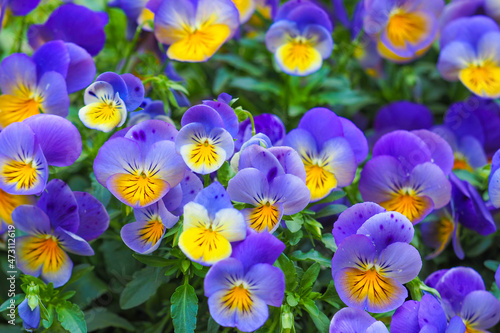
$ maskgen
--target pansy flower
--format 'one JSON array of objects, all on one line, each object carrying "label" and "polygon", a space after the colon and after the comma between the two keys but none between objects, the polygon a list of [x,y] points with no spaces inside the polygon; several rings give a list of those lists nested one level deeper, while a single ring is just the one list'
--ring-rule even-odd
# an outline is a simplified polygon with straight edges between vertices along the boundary
[{"label": "pansy flower", "polygon": [[149,98],[145,98],[140,106],[143,110],[132,112],[130,112],[129,119],[126,126],[133,126],[139,123],[144,121],[153,119],[160,120],[173,124],[173,122],[170,117],[170,109],[166,113],[165,108],[163,101],[158,100],[154,100],[154,101]]},{"label": "pansy flower", "polygon": [[10,194],[23,195],[40,194],[45,188],[49,175],[48,169],[50,165],[61,167],[72,165],[78,158],[82,151],[82,144],[80,135],[76,127],[69,121],[59,116],[42,114],[33,116],[20,123],[13,123],[0,132],[0,189]]},{"label": "pansy flower", "polygon": [[235,327],[242,332],[252,332],[263,326],[269,316],[268,306],[281,307],[285,290],[285,277],[282,271],[273,265],[286,246],[273,235],[266,233],[251,233],[245,240],[235,245],[234,250],[230,258],[220,261],[211,267],[204,280],[204,290],[208,300],[209,311],[213,319],[220,325],[226,327]]},{"label": "pansy flower", "polygon": [[438,35],[439,21],[439,17],[443,9],[445,4],[443,0],[373,0],[369,1],[365,1],[365,6],[366,14],[364,18],[364,28],[367,33],[377,36],[379,53],[384,57],[393,61],[400,62],[404,62],[409,61],[423,54],[431,45]]},{"label": "pansy flower", "polygon": [[386,327],[382,322],[375,319],[366,312],[357,308],[345,307],[336,312],[330,324],[329,332],[332,333],[345,332],[368,333],[387,333],[389,332]]},{"label": "pansy flower", "polygon": [[383,208],[373,203],[368,202],[352,206],[342,213],[334,225],[334,235],[338,248],[332,259],[332,273],[337,291],[342,301],[349,306],[376,313],[388,312],[402,305],[408,294],[403,284],[409,282],[417,276],[422,266],[422,262],[418,251],[409,244],[413,239],[414,231],[412,224],[405,216],[396,212],[384,212]]},{"label": "pansy flower", "polygon": [[125,74],[119,75],[112,72],[107,72],[98,76],[95,82],[85,90],[84,99],[85,106],[79,110],[79,118],[86,127],[99,130],[105,132],[109,132],[115,128],[120,127],[124,124],[127,118],[128,111],[134,111],[142,104],[144,97],[144,87],[141,80],[131,74]]},{"label": "pansy flower", "polygon": [[136,252],[143,254],[147,254],[156,250],[159,246],[167,228],[172,228],[177,222],[179,218],[168,211],[165,206],[162,200],[161,200],[147,207],[139,209],[134,209],[134,215],[137,221],[124,225],[121,230],[121,236],[127,246]]},{"label": "pansy flower", "polygon": [[317,201],[325,197],[334,189],[350,185],[354,179],[357,165],[365,159],[368,153],[368,145],[364,134],[349,120],[339,117],[333,112],[325,108],[314,108],[305,113],[299,123],[298,127],[288,133],[284,140],[284,145],[294,148],[299,154],[304,164],[306,172],[306,184],[311,193],[311,202]]},{"label": "pansy flower", "polygon": [[439,301],[433,295],[425,294],[420,301],[411,300],[406,302],[394,312],[391,322],[391,333],[417,333],[424,332],[447,333],[465,333],[466,327],[460,317],[456,316],[452,318],[448,324],[447,316]]},{"label": "pansy flower", "polygon": [[447,178],[453,167],[453,153],[447,142],[438,135],[427,130],[407,131],[398,130],[384,135],[377,141],[373,149],[372,159],[367,162],[361,173],[359,184],[359,190],[362,196],[363,200],[376,202],[390,211],[396,211],[404,215],[415,224],[424,219],[432,210],[442,208],[450,201],[451,193],[451,185]]},{"label": "pansy flower", "polygon": [[[254,118],[255,132],[265,134],[269,138],[272,145],[280,145],[286,133],[286,129],[281,119],[277,116],[273,114],[263,114],[252,117]],[[238,132],[235,138],[235,150],[239,151],[244,143],[248,141],[252,136],[252,124],[249,118],[240,123]]]},{"label": "pansy flower", "polygon": [[466,328],[466,332],[484,332],[488,329],[494,327],[500,320],[500,302],[495,296],[485,289],[484,282],[480,274],[471,268],[465,267],[456,267],[446,270],[440,270],[430,275],[425,281],[428,286],[437,290],[441,297],[441,303],[448,319],[452,320],[455,316],[459,316],[462,320]]},{"label": "pansy flower", "polygon": [[190,62],[202,62],[210,59],[222,45],[233,36],[239,25],[239,11],[231,0],[163,0],[154,13],[154,32],[156,37],[161,43],[169,45],[167,52],[168,58],[179,61]]},{"label": "pansy flower", "polygon": [[218,170],[225,161],[230,159],[234,151],[234,142],[233,138],[238,132],[238,119],[234,111],[229,105],[227,100],[222,93],[216,101],[205,101],[200,105],[193,106],[185,112],[181,120],[182,127],[176,139],[176,149],[182,156],[185,162],[192,171],[202,174],[208,174]]},{"label": "pansy flower", "polygon": [[38,25],[31,25],[28,30],[27,35],[30,46],[34,49],[38,49],[45,43],[54,40],[61,40],[65,42],[73,43],[85,49],[90,55],[95,56],[103,49],[106,38],[104,28],[108,22],[108,15],[104,12],[95,12],[84,6],[68,3],[61,6],[52,12],[46,23]]},{"label": "pansy flower", "polygon": [[177,131],[173,125],[157,120],[148,120],[132,127],[128,130],[124,137],[116,137],[109,140],[101,147],[94,163],[94,171],[97,181],[106,188],[122,202],[134,208],[144,208],[158,201],[174,187],[180,183],[185,175],[186,167],[181,158],[175,151],[175,145],[173,141],[177,135]]},{"label": "pansy flower", "polygon": [[180,183],[176,186],[171,189],[162,199],[164,203],[167,210],[171,213],[176,216],[181,216],[183,213],[184,206],[188,203],[194,200],[198,194],[204,187],[202,182],[199,176],[190,171],[186,171],[184,177]]},{"label": "pansy flower", "polygon": [[[269,149],[264,148],[259,145],[251,145],[241,152],[238,172],[229,182],[227,190],[232,200],[249,204],[255,208],[245,208],[242,212],[249,227],[259,232],[266,231],[272,233],[277,229],[283,215],[291,215],[299,212],[305,208],[310,201],[311,195],[309,190],[305,184],[304,170],[298,175],[286,172],[294,169],[289,167],[294,164],[298,170],[301,166],[300,156],[290,147],[276,147]],[[287,160],[288,164],[281,164]]]},{"label": "pansy flower", "polygon": [[273,53],[276,61],[280,68],[286,73],[290,75],[304,76],[315,72],[321,68],[324,59],[328,58],[331,54],[333,49],[332,28],[332,24],[328,15],[322,8],[311,2],[296,0],[292,0],[285,3],[279,10],[276,16],[275,21],[266,34],[266,45],[269,51]]},{"label": "pansy flower", "polygon": [[440,42],[441,46],[441,50],[437,66],[438,69],[443,78],[449,81],[456,81],[460,80],[470,91],[479,96],[490,98],[496,98],[500,96],[500,80],[497,79],[500,72],[500,58],[498,50],[500,47],[500,30],[496,22],[489,18],[484,16],[476,16],[474,17],[457,19],[448,24],[442,33]]},{"label": "pansy flower", "polygon": [[184,213],[183,230],[179,239],[179,246],[186,256],[192,260],[203,265],[209,266],[230,256],[232,252],[232,247],[231,243],[243,240],[246,236],[246,225],[244,217],[238,210],[234,209],[228,194],[220,183],[213,183],[201,191],[192,202],[187,203],[184,207]]},{"label": "pansy flower", "polygon": [[234,4],[238,10],[239,14],[240,25],[248,21],[253,14],[256,8],[257,2],[256,0],[231,0]]},{"label": "pansy flower", "polygon": [[66,252],[87,256],[95,254],[88,242],[100,236],[107,228],[109,224],[109,217],[104,207],[99,201],[89,194],[84,192],[73,192],[62,180],[54,179],[47,185],[46,190],[42,194],[36,206],[28,205],[19,206],[14,210],[12,217],[15,227],[27,235],[16,238],[17,249],[16,254],[17,265],[22,272],[36,277],[40,276],[43,281],[47,283],[53,282],[55,288],[65,284],[71,276],[73,264]]},{"label": "pansy flower", "polygon": [[82,89],[92,81],[96,71],[94,61],[86,51],[75,44],[55,41],[46,44],[35,52],[32,57],[19,53],[13,54],[5,58],[0,65],[0,87],[2,91],[0,98],[0,127],[5,127],[14,122],[18,122],[40,113],[55,114],[64,117],[68,116],[70,102],[68,94]]},{"label": "pansy flower", "polygon": [[445,6],[444,10],[440,18],[440,23],[441,29],[451,22],[457,19],[465,17],[469,17],[479,15],[486,15],[492,18],[498,22],[500,18],[500,3],[496,0],[454,0]]}]

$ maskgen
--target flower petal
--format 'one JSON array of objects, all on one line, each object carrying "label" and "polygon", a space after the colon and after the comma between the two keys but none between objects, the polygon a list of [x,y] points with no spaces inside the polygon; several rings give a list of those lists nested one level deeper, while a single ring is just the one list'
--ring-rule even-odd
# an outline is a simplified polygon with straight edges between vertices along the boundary
[{"label": "flower petal", "polygon": [[251,285],[251,294],[265,301],[269,305],[277,307],[280,307],[283,301],[285,290],[285,277],[283,273],[280,269],[269,264],[254,264],[245,275],[245,280]]},{"label": "flower petal", "polygon": [[85,192],[78,192],[73,192],[78,205],[78,211],[80,223],[76,234],[87,241],[93,240],[97,238],[105,231],[106,231],[109,225],[110,218],[103,204],[90,194]]},{"label": "flower petal", "polygon": [[231,257],[239,260],[244,266],[244,272],[248,271],[253,266],[260,263],[273,265],[274,263],[285,249],[285,244],[277,238],[271,234],[266,232],[262,233],[251,232],[247,236],[244,241],[233,244],[233,251]]},{"label": "flower petal", "polygon": [[400,242],[389,244],[381,253],[377,264],[381,269],[381,274],[393,278],[401,283],[406,283],[414,279],[418,274],[422,266],[422,261],[419,252],[411,245]]},{"label": "flower petal", "polygon": [[78,205],[72,191],[68,185],[61,180],[57,179],[52,179],[47,185],[38,202],[37,206],[45,212],[50,219],[52,228],[60,227],[73,233],[77,231],[80,223],[78,211]]},{"label": "flower petal", "polygon": [[235,201],[255,205],[259,205],[264,199],[268,198],[269,186],[267,179],[263,173],[257,169],[253,168],[246,168],[239,171],[233,178],[229,180],[227,191],[232,201]]},{"label": "flower petal", "polygon": [[91,256],[95,254],[91,246],[84,239],[77,235],[73,233],[63,229],[61,227],[57,227],[54,231],[54,236],[56,236],[62,249],[68,252],[76,254],[83,256]]},{"label": "flower petal", "polygon": [[49,234],[52,228],[50,222],[49,218],[42,209],[36,206],[28,205],[22,205],[15,208],[12,213],[12,219],[15,227],[20,230],[27,234],[32,235]]}]

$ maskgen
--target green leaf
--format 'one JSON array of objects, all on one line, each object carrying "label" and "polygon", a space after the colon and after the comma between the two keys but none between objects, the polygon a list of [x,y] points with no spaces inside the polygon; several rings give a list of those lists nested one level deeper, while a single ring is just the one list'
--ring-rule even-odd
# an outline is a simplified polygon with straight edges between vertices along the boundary
[{"label": "green leaf", "polygon": [[333,236],[331,233],[327,233],[322,235],[322,241],[326,248],[327,248],[333,251],[334,252],[336,252],[337,248],[337,245]]},{"label": "green leaf", "polygon": [[164,274],[164,270],[160,270],[160,268],[148,267],[145,268],[135,273],[132,280],[126,285],[120,297],[120,307],[123,309],[129,309],[139,305],[145,302],[154,295],[161,284],[168,281]]},{"label": "green leaf", "polygon": [[87,333],[87,326],[85,320],[84,314],[78,306],[67,301],[61,303],[56,307],[56,311],[58,316],[58,320],[63,328],[67,330],[72,333]]},{"label": "green leaf", "polygon": [[334,285],[334,281],[330,281],[326,291],[325,292],[322,296],[321,299],[331,305],[337,309],[340,309],[342,303]]},{"label": "green leaf", "polygon": [[85,312],[85,319],[87,323],[88,327],[88,332],[91,332],[110,327],[121,328],[130,331],[134,331],[135,328],[130,322],[114,313],[102,307],[98,307],[92,309]]},{"label": "green leaf", "polygon": [[288,294],[286,298],[288,304],[292,307],[294,307],[298,305],[298,301],[294,295],[292,294]]},{"label": "green leaf", "polygon": [[319,316],[312,316],[311,314],[311,319],[312,319],[319,332],[329,332],[330,320],[323,312],[319,312],[318,315]]},{"label": "green leaf", "polygon": [[74,282],[65,286],[64,290],[72,290],[76,292],[72,298],[72,302],[83,308],[90,304],[92,301],[108,291],[108,285],[97,277],[94,272],[90,272],[85,275],[85,278],[81,278]]},{"label": "green leaf", "polygon": [[319,310],[316,305],[314,301],[310,299],[306,299],[302,301],[302,302],[305,309],[311,316],[312,317],[317,317],[319,314]]},{"label": "green leaf", "polygon": [[305,226],[306,230],[310,232],[315,238],[320,239],[321,239],[321,229],[323,228],[322,224],[315,220],[315,219],[308,215],[306,215],[305,218]]},{"label": "green leaf", "polygon": [[220,327],[220,325],[216,322],[215,321],[210,315],[208,321],[207,333],[217,333]]},{"label": "green leaf", "polygon": [[286,288],[287,291],[294,291],[296,288],[298,284],[298,278],[294,263],[284,254],[281,254],[276,263],[274,264],[276,265],[282,270],[285,276],[285,280]]},{"label": "green leaf", "polygon": [[298,213],[291,216],[291,220],[285,220],[286,225],[290,232],[295,233],[301,230],[302,226],[304,223],[304,218],[302,214]]},{"label": "green leaf", "polygon": [[47,329],[51,327],[54,322],[55,312],[54,306],[51,304],[50,303],[47,309],[47,313],[46,318],[42,320],[43,327]]},{"label": "green leaf", "polygon": [[16,295],[12,298],[7,299],[0,307],[0,312],[6,311],[10,305],[12,299],[14,302],[14,306],[16,306],[22,302],[25,298],[25,294],[21,293]]},{"label": "green leaf", "polygon": [[331,259],[329,259],[320,254],[319,252],[315,250],[311,250],[305,253],[299,250],[300,251],[296,251],[291,254],[292,259],[303,261],[313,261],[320,264],[321,265],[327,267],[331,267]]},{"label": "green leaf", "polygon": [[228,161],[227,161],[223,163],[223,165],[218,169],[217,174],[217,178],[220,183],[224,186],[227,187],[229,180],[233,178],[236,174],[235,172]]},{"label": "green leaf", "polygon": [[317,219],[323,217],[335,215],[342,213],[343,211],[347,209],[347,206],[340,204],[332,204],[326,207],[325,207],[316,213],[314,217]]},{"label": "green leaf", "polygon": [[316,263],[312,264],[304,273],[301,280],[300,285],[299,292],[304,291],[312,287],[317,279],[318,276],[321,268],[320,264],[316,262]]},{"label": "green leaf", "polygon": [[491,271],[496,272],[496,271],[499,267],[500,263],[499,261],[491,260],[486,260],[484,263],[485,267],[486,267],[491,270]]},{"label": "green leaf", "polygon": [[171,314],[173,321],[175,332],[182,333],[192,333],[196,327],[196,317],[198,310],[198,300],[194,288],[186,282],[184,284],[176,288],[175,292],[171,295]]},{"label": "green leaf", "polygon": [[139,261],[147,265],[154,267],[163,267],[168,266],[173,264],[177,261],[176,260],[168,259],[162,257],[150,255],[144,255],[136,253],[135,254],[134,252],[133,257]]}]

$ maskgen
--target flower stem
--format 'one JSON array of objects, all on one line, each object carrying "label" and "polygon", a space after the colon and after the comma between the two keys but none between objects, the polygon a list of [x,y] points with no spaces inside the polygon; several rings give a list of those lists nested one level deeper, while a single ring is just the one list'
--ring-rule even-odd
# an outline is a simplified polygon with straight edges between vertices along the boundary
[{"label": "flower stem", "polygon": [[134,52],[134,50],[140,35],[143,29],[144,23],[140,25],[139,25],[136,30],[133,38],[130,44],[130,46],[127,52],[126,59],[125,57],[125,62],[122,68],[121,73],[127,73],[129,68],[131,59]]}]

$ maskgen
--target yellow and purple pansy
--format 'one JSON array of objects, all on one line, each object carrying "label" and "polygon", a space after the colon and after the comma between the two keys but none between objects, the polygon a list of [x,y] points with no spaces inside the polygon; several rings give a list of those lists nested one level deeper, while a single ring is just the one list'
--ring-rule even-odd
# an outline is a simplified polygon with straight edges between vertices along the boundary
[{"label": "yellow and purple pansy", "polygon": [[285,3],[279,10],[275,18],[275,21],[266,34],[266,45],[269,51],[273,53],[276,61],[280,68],[286,73],[290,75],[305,76],[315,72],[321,68],[324,59],[328,58],[331,54],[333,50],[333,40],[331,35],[333,28],[328,14],[320,7],[311,2],[296,0],[292,0]]},{"label": "yellow and purple pansy", "polygon": [[210,185],[199,192],[195,199],[184,206],[184,211],[183,230],[179,239],[179,247],[188,258],[205,266],[209,266],[229,257],[232,252],[232,243],[245,239],[247,232],[247,228],[244,217],[241,212],[235,209],[232,204],[228,194],[224,188],[220,183],[215,182]]},{"label": "yellow and purple pansy", "polygon": [[70,280],[73,264],[66,252],[87,256],[93,255],[94,252],[88,242],[99,237],[109,226],[109,217],[103,205],[90,194],[83,192],[73,192],[62,180],[54,179],[47,186],[45,192],[41,195],[37,205],[21,205],[14,210],[12,217],[15,227],[27,235],[16,238],[17,249],[16,254],[17,266],[22,272],[36,277],[40,276],[43,281],[47,283],[53,282],[54,287],[60,287]]},{"label": "yellow and purple pansy", "polygon": [[366,0],[365,3],[366,14],[364,18],[364,28],[366,33],[377,36],[379,53],[385,58],[397,62],[407,62],[412,60],[426,52],[438,35],[439,27],[439,18],[446,2],[442,0]]},{"label": "yellow and purple pansy", "polygon": [[398,212],[404,215],[415,224],[421,221],[435,209],[443,208],[450,201],[451,195],[451,185],[447,177],[452,170],[454,161],[453,152],[448,143],[438,135],[427,130],[405,131],[399,130],[384,135],[375,143],[371,160],[366,163],[361,173],[359,184],[359,190],[364,201],[376,202],[388,210]]},{"label": "yellow and purple pansy", "polygon": [[82,89],[92,82],[96,69],[92,57],[82,48],[72,43],[65,43],[61,41],[53,41],[42,46],[31,57],[21,53],[15,53],[5,58],[0,65],[0,87],[2,91],[0,98],[0,128],[4,128],[14,122],[19,122],[32,116],[42,113],[53,114],[66,117],[69,111],[69,99],[68,94]]},{"label": "yellow and purple pansy", "polygon": [[98,76],[95,82],[85,90],[84,99],[85,106],[79,110],[79,118],[86,127],[99,130],[105,132],[109,132],[115,128],[120,127],[124,124],[127,118],[128,111],[134,111],[140,106],[144,99],[144,87],[142,83],[138,78],[131,74],[125,74],[119,75],[112,72],[107,72]]},{"label": "yellow and purple pansy", "polygon": [[362,162],[368,154],[368,144],[366,138],[361,130],[349,120],[338,116],[330,110],[325,108],[314,108],[305,113],[299,123],[298,127],[288,133],[284,140],[284,145],[294,148],[300,156],[305,167],[306,175],[306,184],[311,193],[311,202],[317,201],[327,196],[332,190],[350,185],[354,179],[358,163]]},{"label": "yellow and purple pansy", "polygon": [[440,42],[441,50],[438,62],[437,67],[442,77],[449,81],[456,81],[460,80],[470,91],[479,96],[489,98],[496,98],[500,97],[500,81],[498,78],[500,74],[500,58],[499,54],[500,46],[500,29],[495,21],[485,16],[464,17],[453,21],[445,27],[442,33]]},{"label": "yellow and purple pansy", "polygon": [[174,126],[159,120],[148,120],[130,128],[124,136],[112,138],[101,147],[94,163],[94,171],[97,181],[106,188],[123,203],[134,208],[144,208],[162,199],[168,192],[182,181],[185,175],[186,167],[180,155],[176,154],[174,141],[177,131]]},{"label": "yellow and purple pansy", "polygon": [[332,259],[332,273],[337,291],[342,301],[348,306],[376,313],[392,311],[402,305],[408,295],[407,289],[402,286],[416,277],[420,271],[422,264],[419,252],[410,243],[414,235],[414,229],[412,223],[402,214],[395,212],[385,212],[383,208],[371,202],[365,202],[353,206],[344,211],[335,223],[333,233],[338,248]]},{"label": "yellow and purple pansy", "polygon": [[225,161],[230,159],[234,151],[234,142],[233,137],[237,135],[238,131],[238,119],[234,111],[228,104],[231,99],[229,95],[225,94],[221,94],[216,101],[205,101],[201,104],[192,107],[185,112],[181,120],[182,127],[175,141],[177,150],[182,157],[184,161],[192,171],[201,174],[209,174],[219,169]]},{"label": "yellow and purple pansy", "polygon": [[0,134],[0,189],[10,194],[23,195],[40,194],[45,188],[49,175],[48,169],[50,165],[61,167],[73,164],[78,158],[82,151],[82,144],[80,135],[76,127],[70,122],[64,118],[55,115],[39,114],[31,117],[20,123],[14,123],[6,127]]},{"label": "yellow and purple pansy", "polygon": [[167,55],[169,59],[186,62],[203,62],[212,57],[223,44],[233,36],[239,25],[239,12],[232,0],[163,0],[156,9],[154,13],[154,32],[158,41],[169,46],[167,50]]},{"label": "yellow and purple pansy", "polygon": [[232,200],[251,205],[255,208],[244,208],[242,212],[249,227],[259,232],[274,232],[278,227],[283,215],[291,215],[299,212],[305,208],[309,203],[311,196],[310,192],[305,183],[306,175],[299,155],[291,147],[274,147],[267,149],[256,143],[242,149],[239,159],[239,171],[229,182],[227,190]]},{"label": "yellow and purple pansy", "polygon": [[52,12],[45,24],[34,24],[29,27],[27,34],[28,41],[31,47],[36,50],[49,41],[60,40],[66,42],[75,44],[86,50],[91,56],[95,56],[103,49],[106,39],[106,35],[104,29],[108,21],[108,15],[104,12],[95,12],[84,6],[71,3],[67,3],[59,7]]},{"label": "yellow and purple pansy", "polygon": [[253,332],[262,326],[269,317],[268,305],[280,307],[283,301],[285,290],[285,277],[282,271],[273,265],[285,248],[284,244],[271,234],[251,232],[245,240],[235,245],[231,257],[214,264],[207,273],[204,282],[205,295],[208,299],[209,310],[212,317],[219,325],[226,327],[234,327],[243,332]]}]

